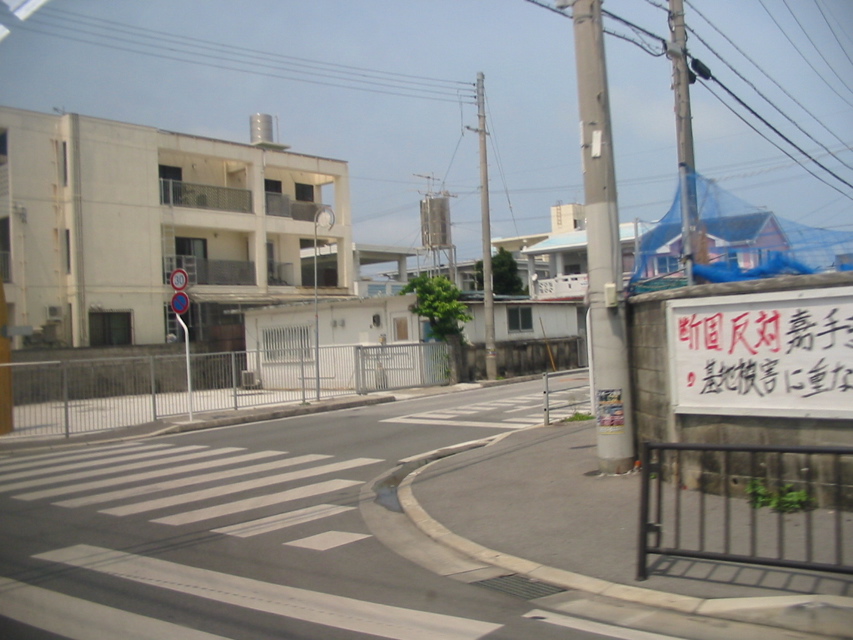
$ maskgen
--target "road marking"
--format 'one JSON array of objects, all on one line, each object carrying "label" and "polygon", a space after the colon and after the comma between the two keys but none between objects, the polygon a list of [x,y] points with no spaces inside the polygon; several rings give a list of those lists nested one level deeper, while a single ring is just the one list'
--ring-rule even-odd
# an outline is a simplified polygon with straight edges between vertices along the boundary
[{"label": "road marking", "polygon": [[214,532],[244,538],[262,534],[332,516],[355,509],[354,507],[326,504],[322,504],[309,507],[233,525],[211,530]]},{"label": "road marking", "polygon": [[[102,468],[94,471],[80,471],[72,473],[57,475],[22,481],[8,485],[0,485],[0,490],[8,492],[32,488],[52,484],[58,484],[65,485],[70,482],[87,478],[113,475],[113,477],[103,481],[112,484],[121,484],[124,480],[124,475],[115,478],[114,474],[123,474],[130,471],[158,466],[162,466],[244,450],[238,446],[220,449],[212,449],[180,455],[170,455],[174,452],[163,452],[165,456],[155,460],[151,460],[129,464],[120,464],[113,467]],[[173,468],[167,468],[166,471],[174,472]],[[58,489],[63,490],[64,486]]]},{"label": "road marking", "polygon": [[152,444],[144,445],[136,443],[124,443],[120,444],[100,447],[94,450],[88,450],[84,453],[63,451],[36,455],[12,456],[4,457],[0,472],[2,473],[40,465],[60,459],[66,461],[89,459],[114,455],[118,452],[134,450],[133,451],[160,449],[175,446],[168,444]]},{"label": "road marking", "polygon": [[[33,500],[45,498],[52,498],[72,493],[78,493],[126,484],[198,471],[244,463],[270,457],[287,455],[286,451],[261,451],[235,456],[206,461],[178,467],[169,468],[81,483],[60,486],[13,496],[17,500]],[[227,449],[211,450],[210,454],[227,452]]]},{"label": "road marking", "polygon": [[221,481],[225,479],[313,462],[331,457],[327,455],[311,454],[276,461],[188,477],[150,485],[146,485],[57,502],[56,505],[71,508],[113,501],[195,485],[204,483]]},{"label": "road marking", "polygon": [[615,626],[579,618],[571,617],[536,609],[526,613],[523,617],[542,621],[554,625],[600,635],[621,640],[684,640],[683,638]]},{"label": "road marking", "polygon": [[[111,465],[164,455],[163,449],[141,453],[137,453],[119,456],[93,463],[89,461],[79,461],[74,463],[57,466],[46,466],[35,469],[4,475],[0,480],[4,482],[38,475],[55,474],[80,468],[95,469],[99,467]],[[179,453],[208,448],[201,445],[192,445],[170,449],[168,453]],[[5,491],[7,485],[3,484],[0,489]]]},{"label": "road marking", "polygon": [[328,531],[323,533],[290,542],[284,543],[287,546],[291,546],[319,551],[326,551],[330,549],[342,546],[367,538],[371,535],[336,531]]},{"label": "road marking", "polygon": [[183,494],[177,494],[99,511],[107,514],[121,516],[141,513],[166,507],[175,506],[236,493],[307,478],[382,462],[384,460],[369,458],[359,458],[313,467],[308,469],[269,476],[232,484],[205,489]]},{"label": "road marking", "polygon": [[37,559],[73,566],[193,596],[322,625],[395,640],[477,640],[502,627],[498,624],[374,603],[250,579],[87,545],[79,545],[37,555]]},{"label": "road marking", "polygon": [[195,523],[203,521],[279,504],[286,502],[312,497],[362,484],[362,482],[336,479],[270,494],[263,495],[185,512],[153,520],[151,522],[175,526]]},{"label": "road marking", "polygon": [[455,420],[441,420],[425,419],[406,416],[381,420],[381,422],[409,424],[416,424],[434,426],[446,426],[469,427],[485,428],[506,429],[516,429],[516,426],[504,424],[500,422],[483,422]]},{"label": "road marking", "polygon": [[220,636],[207,633],[168,622],[128,612],[8,579],[0,578],[0,615],[71,640],[90,640],[94,638],[121,638],[125,640],[150,640],[154,638],[167,638],[171,640],[228,640]]}]

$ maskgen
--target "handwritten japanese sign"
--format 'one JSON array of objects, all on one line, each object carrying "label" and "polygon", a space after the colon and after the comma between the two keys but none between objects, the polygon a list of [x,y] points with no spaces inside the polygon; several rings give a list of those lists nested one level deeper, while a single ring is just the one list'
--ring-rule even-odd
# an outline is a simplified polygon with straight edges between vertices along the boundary
[{"label": "handwritten japanese sign", "polygon": [[670,301],[667,308],[668,338],[671,358],[670,381],[676,412],[739,415],[769,415],[802,417],[853,418],[853,287]]}]

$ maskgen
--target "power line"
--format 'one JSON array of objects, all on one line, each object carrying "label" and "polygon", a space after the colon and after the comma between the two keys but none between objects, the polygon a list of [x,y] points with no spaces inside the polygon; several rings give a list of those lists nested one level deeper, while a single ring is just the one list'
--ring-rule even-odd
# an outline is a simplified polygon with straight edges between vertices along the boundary
[{"label": "power line", "polygon": [[817,0],[813,0],[814,3],[820,14],[833,36],[839,47],[851,64],[853,64],[853,60],[842,43],[836,30],[832,20],[831,22],[827,17],[823,7]]},{"label": "power line", "polygon": [[772,12],[769,11],[765,5],[763,0],[758,0],[762,7],[783,35],[802,58],[822,81],[843,101],[847,104],[853,107],[853,103],[849,101],[836,90],[832,83],[828,82],[807,57],[802,52],[785,30],[782,27]]},{"label": "power line", "polygon": [[[788,151],[770,139],[760,131],[751,123],[717,95],[704,81],[702,85],[727,108],[743,122],[759,135],[801,166],[813,176],[828,186],[837,191],[849,199],[853,200],[853,196],[845,193],[834,185],[828,182],[819,176],[806,166],[800,162]],[[722,88],[731,96],[767,126],[797,149],[813,162],[835,177],[844,184],[853,188],[853,185],[844,180],[825,167],[803,151],[768,123],[744,103],[721,83],[718,80],[714,79],[717,84]]]},{"label": "power line", "polygon": [[[157,33],[151,30],[127,26],[120,23],[98,19],[107,26],[90,23],[86,25],[92,28],[126,32],[139,40],[129,40],[107,34],[54,25],[48,21],[35,19],[28,25],[20,25],[21,29],[91,45],[195,65],[274,78],[396,96],[451,102],[458,102],[464,98],[473,99],[471,83],[440,80],[340,65],[306,60],[238,47],[227,46],[207,41],[168,34],[152,36],[144,32]],[[32,22],[60,31],[46,31],[31,27]],[[63,34],[62,30],[100,39],[95,40]],[[185,44],[182,40],[191,40],[202,44]],[[116,40],[120,44],[109,44],[103,40]],[[171,53],[152,51],[154,47]],[[213,63],[213,59],[226,63]],[[271,63],[259,62],[268,59]],[[191,59],[187,55],[202,59]]]},{"label": "power line", "polygon": [[[771,76],[760,66],[733,41],[714,24],[689,0],[685,0],[686,4],[691,7],[691,10],[701,17],[710,27],[722,37],[742,56],[749,62],[802,110],[808,115],[841,144],[846,144],[839,136],[825,125],[823,121],[814,114],[806,107],[793,95],[775,79]],[[692,29],[688,27],[688,30],[702,42],[708,49],[731,69],[732,67],[718,54]]]}]

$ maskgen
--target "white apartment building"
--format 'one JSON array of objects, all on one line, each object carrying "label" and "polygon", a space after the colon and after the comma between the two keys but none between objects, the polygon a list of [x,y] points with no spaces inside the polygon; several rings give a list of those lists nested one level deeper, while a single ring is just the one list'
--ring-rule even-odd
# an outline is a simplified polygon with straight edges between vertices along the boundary
[{"label": "white apartment building", "polygon": [[[191,308],[184,317],[191,330],[190,340],[209,340],[225,327],[241,324],[241,311],[251,307],[314,297],[316,264],[318,296],[352,295],[352,235],[347,162],[290,152],[263,133],[266,117],[251,117],[253,143],[229,142],[73,114],[47,114],[0,107],[0,268],[8,310],[8,324],[15,328],[14,348],[38,343],[83,346],[161,343],[181,333],[169,308],[173,293],[168,277],[173,268],[184,268],[189,274]],[[329,228],[328,208],[334,213],[334,225]],[[335,251],[312,250],[335,245]]]}]

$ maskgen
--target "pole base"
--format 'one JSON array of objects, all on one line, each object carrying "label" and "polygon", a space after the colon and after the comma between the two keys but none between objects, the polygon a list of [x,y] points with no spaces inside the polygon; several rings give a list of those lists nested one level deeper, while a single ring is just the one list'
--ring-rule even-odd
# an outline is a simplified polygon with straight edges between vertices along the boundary
[{"label": "pole base", "polygon": [[631,472],[634,468],[634,457],[626,458],[609,459],[599,458],[599,471],[601,475],[623,475]]}]

